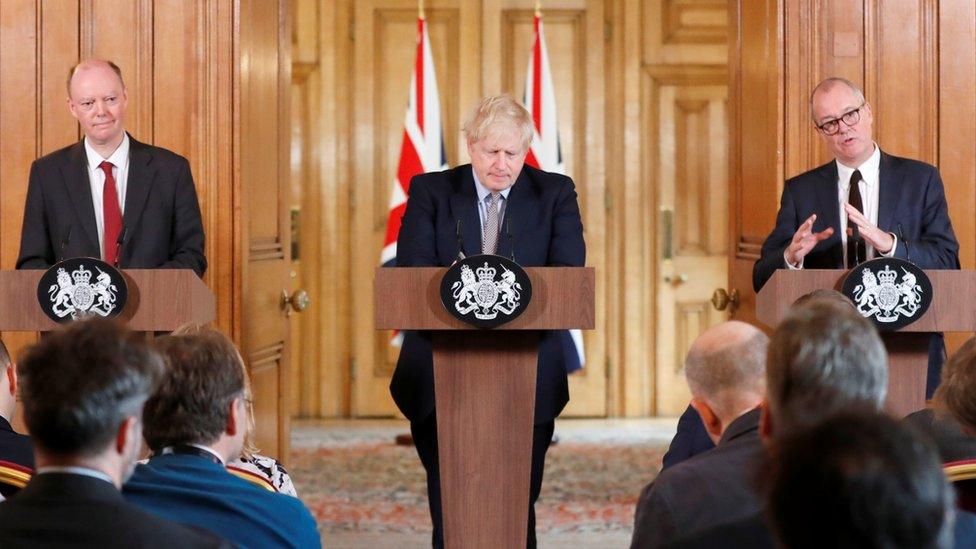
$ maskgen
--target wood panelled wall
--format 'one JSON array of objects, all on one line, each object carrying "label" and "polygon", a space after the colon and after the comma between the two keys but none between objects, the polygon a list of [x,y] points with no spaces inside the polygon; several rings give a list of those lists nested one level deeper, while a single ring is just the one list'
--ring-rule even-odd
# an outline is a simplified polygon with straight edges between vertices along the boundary
[{"label": "wood panelled wall", "polygon": [[732,77],[732,137],[730,167],[733,182],[730,244],[735,251],[730,284],[743,295],[744,304],[736,316],[750,320],[754,314],[754,296],[751,290],[751,268],[762,240],[773,227],[783,180],[830,160],[810,121],[808,99],[811,89],[825,76],[843,76],[862,86],[873,109],[875,138],[880,147],[891,154],[919,159],[939,167],[945,184],[951,217],[960,246],[962,268],[976,268],[976,3],[966,0],[736,0],[730,9],[732,26],[736,31],[730,53]]},{"label": "wood panelled wall", "polygon": [[[288,245],[287,223],[274,206],[287,206],[278,196],[287,197],[289,52],[288,3],[251,0],[2,0],[0,8],[0,268],[13,269],[17,256],[29,166],[35,158],[76,142],[82,135],[67,109],[65,81],[69,69],[81,59],[95,57],[113,59],[122,69],[128,92],[127,128],[134,138],[172,150],[189,158],[202,210],[209,266],[204,280],[217,296],[217,326],[235,338],[249,364],[256,364],[253,374],[259,443],[266,452],[286,458],[288,413],[280,413],[288,380],[284,342],[287,338],[287,322],[277,303],[288,282],[282,272],[266,277],[255,268],[267,254],[266,240],[270,239],[281,263]],[[15,349],[34,338],[32,334],[4,334]],[[279,354],[266,352],[278,344]]]}]

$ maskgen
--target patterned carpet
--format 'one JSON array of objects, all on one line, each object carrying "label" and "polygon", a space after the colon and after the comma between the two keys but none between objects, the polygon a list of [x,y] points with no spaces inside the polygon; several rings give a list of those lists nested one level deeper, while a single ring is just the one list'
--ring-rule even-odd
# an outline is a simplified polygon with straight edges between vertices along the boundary
[{"label": "patterned carpet", "polygon": [[[413,447],[399,447],[393,444],[394,435],[408,431],[405,424],[398,422],[343,423],[329,425],[311,424],[294,428],[290,471],[300,495],[317,520],[326,546],[334,546],[329,540],[345,540],[346,546],[369,546],[379,539],[390,540],[389,546],[405,547],[393,541],[399,539],[422,543],[430,537],[430,526],[423,469]],[[635,502],[640,489],[657,473],[663,453],[674,429],[674,420],[603,421],[570,420],[556,424],[560,442],[549,450],[541,497],[537,505],[537,531],[543,546],[546,539],[588,539],[591,546],[618,546],[630,537]]]}]

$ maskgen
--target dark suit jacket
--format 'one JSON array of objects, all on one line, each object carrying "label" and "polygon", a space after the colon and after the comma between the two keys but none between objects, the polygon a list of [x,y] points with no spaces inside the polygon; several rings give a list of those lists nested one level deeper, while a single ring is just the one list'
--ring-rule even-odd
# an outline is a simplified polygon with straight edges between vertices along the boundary
[{"label": "dark suit jacket", "polygon": [[0,416],[0,461],[7,461],[33,469],[34,463],[33,448],[29,437],[25,435],[15,432],[8,421]]},{"label": "dark suit jacket", "polygon": [[297,548],[320,547],[321,543],[314,519],[298,498],[271,492],[233,475],[220,465],[198,456],[182,454],[166,454],[153,457],[145,464],[140,464],[123,488],[123,494],[128,501],[149,512],[172,521],[210,531],[243,547],[292,547]]},{"label": "dark suit jacket", "polygon": [[631,549],[659,547],[670,541],[758,511],[759,501],[753,480],[765,454],[758,432],[760,410],[756,409],[742,415],[730,424],[715,448],[677,464],[661,472],[653,482],[643,489],[637,504]]},{"label": "dark suit jacket", "polygon": [[[762,513],[756,513],[747,517],[722,524],[666,545],[667,549],[772,549],[776,547],[771,531],[765,522]],[[976,515],[957,509],[952,536],[954,549],[970,549],[976,546]]]},{"label": "dark suit jacket", "polygon": [[662,471],[685,460],[712,449],[716,447],[706,430],[699,414],[690,404],[679,418],[676,433],[670,444],[668,450],[662,458]]},{"label": "dark suit jacket", "polygon": [[910,425],[930,437],[938,449],[942,461],[946,463],[955,461],[976,459],[976,437],[965,433],[958,421],[948,412],[938,413],[930,407],[910,414],[904,418],[903,423]]},{"label": "dark suit jacket", "polygon": [[28,548],[33,549],[73,547],[84,547],[97,549],[230,547],[229,543],[220,540],[208,533],[194,531],[146,513],[125,501],[117,489],[106,481],[81,475],[61,473],[46,473],[35,476],[23,490],[11,499],[0,503],[0,545],[4,548]]},{"label": "dark suit jacket", "polygon": [[[195,188],[187,159],[167,150],[138,142],[130,137],[129,167],[123,221],[124,239],[118,264],[124,268],[162,268],[191,269],[202,276],[207,266],[204,250],[204,232]],[[99,242],[88,174],[84,142],[79,142],[35,160],[31,167],[17,269],[46,269],[60,260],[75,257],[100,257]]]},{"label": "dark suit jacket", "polygon": [[[574,184],[570,178],[524,166],[509,194],[504,213],[503,230],[498,242],[497,254],[508,258],[513,250],[507,234],[513,235],[515,261],[523,266],[584,266],[585,255],[582,224]],[[458,255],[457,227],[460,220],[463,252],[467,255],[478,255],[481,250],[481,225],[477,204],[478,200],[471,165],[464,165],[446,171],[423,174],[412,178],[408,201],[397,243],[397,267],[450,266]],[[406,332],[391,385],[391,393],[400,410],[412,421],[421,421],[434,410],[433,369],[431,341],[428,333]],[[535,424],[550,421],[559,414],[569,399],[565,361],[558,332],[545,332],[540,343],[536,389]]]},{"label": "dark suit jacket", "polygon": [[[897,236],[896,257],[910,260],[923,269],[959,269],[958,245],[949,217],[942,180],[936,168],[923,162],[889,155],[882,152],[879,169],[879,194],[878,227]],[[785,184],[775,228],[762,245],[761,258],[754,264],[753,275],[754,290],[758,291],[777,269],[787,268],[783,255],[798,227],[813,214],[818,214],[813,229],[816,233],[832,226],[835,231],[831,237],[817,244],[804,259],[804,269],[843,269],[843,247],[839,230],[838,175],[836,161],[831,162],[788,180]]]}]

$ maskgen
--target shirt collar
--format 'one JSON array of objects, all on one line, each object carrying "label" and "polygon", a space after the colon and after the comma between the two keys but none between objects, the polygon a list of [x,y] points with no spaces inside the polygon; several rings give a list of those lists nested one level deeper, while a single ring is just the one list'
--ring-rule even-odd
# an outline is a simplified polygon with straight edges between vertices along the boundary
[{"label": "shirt collar", "polygon": [[90,477],[106,481],[114,486],[115,484],[111,477],[105,473],[101,471],[85,467],[75,466],[46,466],[37,469],[36,474],[57,473],[72,474]]},{"label": "shirt collar", "polygon": [[874,153],[858,167],[850,167],[842,163],[838,160],[835,160],[838,171],[838,177],[841,184],[845,189],[848,187],[851,176],[855,170],[860,170],[862,179],[866,185],[871,186],[876,183],[876,177],[869,177],[870,174],[877,174],[880,166],[881,151],[877,144],[873,142],[874,148]]},{"label": "shirt collar", "polygon": [[[212,455],[219,460],[220,465],[226,465],[224,458],[217,452],[213,449],[207,446],[199,444],[187,443],[182,446],[190,446],[199,449]],[[170,454],[174,453],[173,447],[164,447],[160,453],[162,455]]]},{"label": "shirt collar", "polygon": [[116,167],[122,167],[128,158],[128,154],[130,145],[128,134],[124,131],[122,141],[113,153],[107,158],[103,158],[90,144],[86,136],[84,140],[84,145],[89,168],[96,169],[103,161],[107,161],[111,163]]},{"label": "shirt collar", "polygon": [[[480,181],[475,171],[472,166],[472,173],[475,184],[479,202],[484,202],[486,197],[490,195],[492,191],[483,185]],[[510,186],[504,190],[500,191],[500,194],[502,198],[507,200],[508,195],[511,190],[512,186]]]}]

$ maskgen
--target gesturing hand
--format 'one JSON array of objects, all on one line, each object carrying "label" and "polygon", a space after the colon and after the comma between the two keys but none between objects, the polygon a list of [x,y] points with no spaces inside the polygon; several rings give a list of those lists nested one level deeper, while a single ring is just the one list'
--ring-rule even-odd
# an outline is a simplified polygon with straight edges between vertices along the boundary
[{"label": "gesturing hand", "polygon": [[871,246],[880,253],[889,253],[894,245],[894,238],[890,233],[883,231],[873,224],[859,211],[848,203],[843,206],[848,216],[849,222],[855,224],[858,228],[861,236],[867,244]]},{"label": "gesturing hand", "polygon": [[800,226],[794,234],[791,242],[786,251],[785,256],[786,260],[793,265],[798,265],[811,250],[820,242],[828,238],[834,233],[834,229],[829,227],[821,232],[816,233],[812,232],[813,224],[817,217],[814,213]]}]

